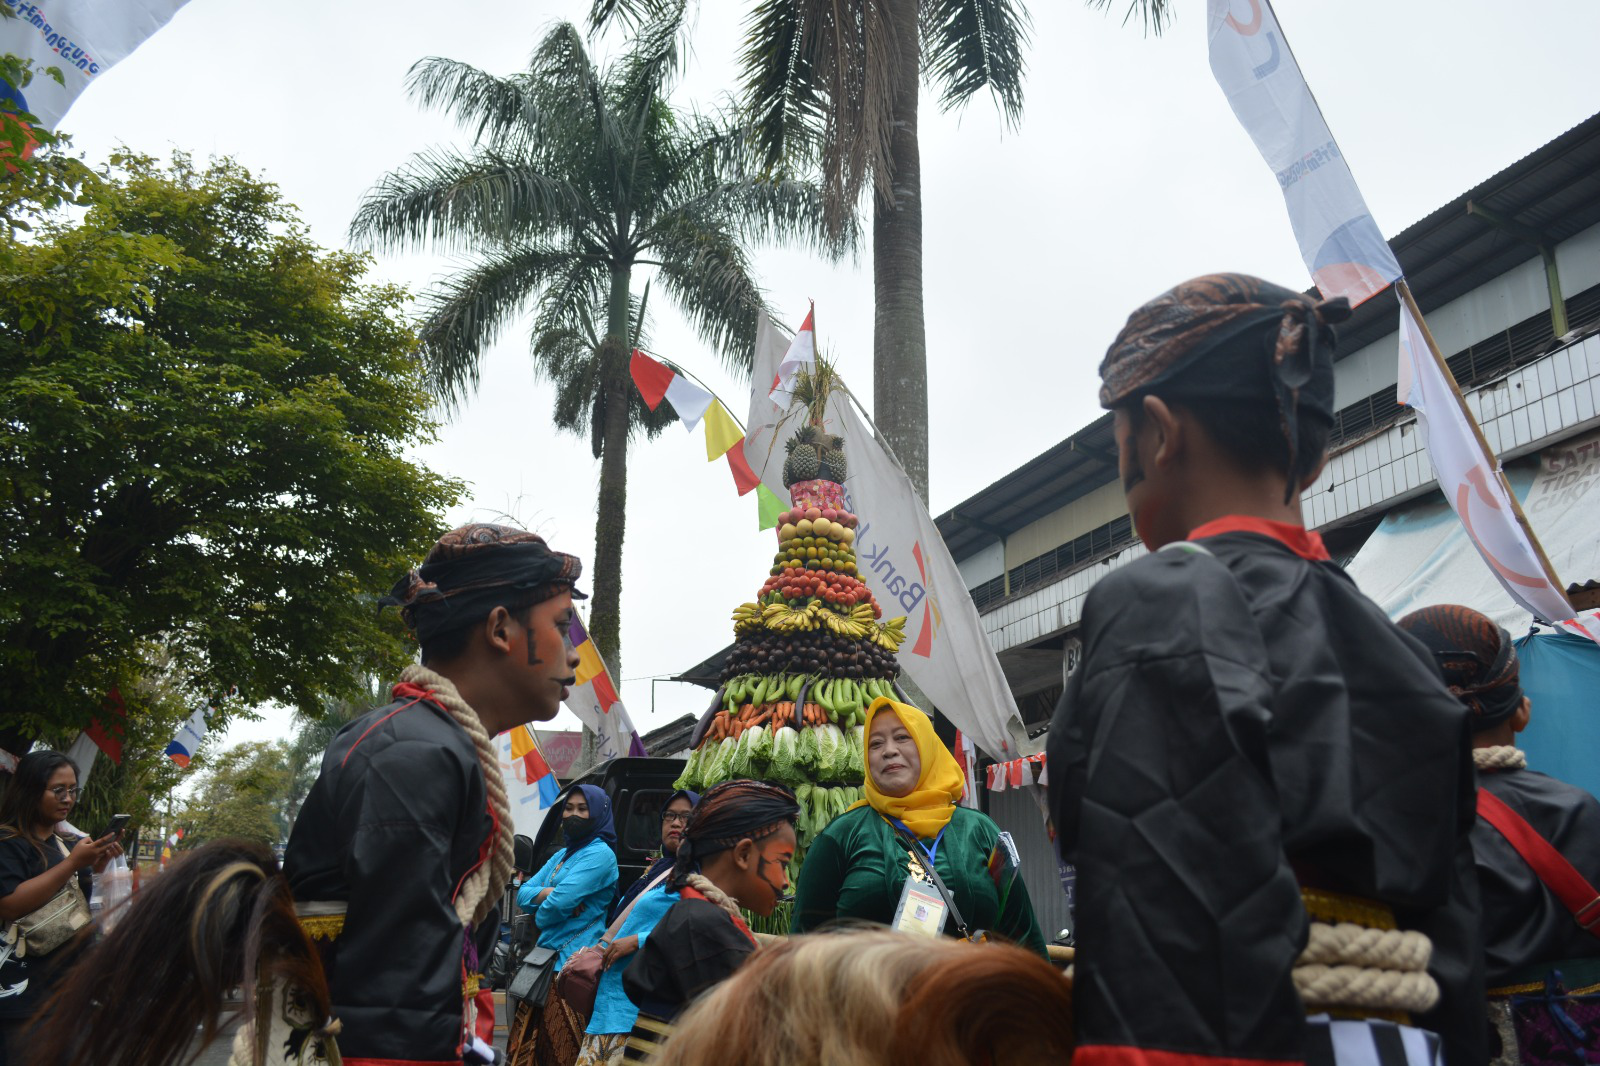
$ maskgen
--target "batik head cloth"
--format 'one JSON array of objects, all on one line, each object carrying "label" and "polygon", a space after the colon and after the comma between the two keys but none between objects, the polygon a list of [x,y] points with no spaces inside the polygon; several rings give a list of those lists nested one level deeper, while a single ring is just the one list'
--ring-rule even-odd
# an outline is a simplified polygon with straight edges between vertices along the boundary
[{"label": "batik head cloth", "polygon": [[403,577],[380,603],[399,607],[406,623],[423,643],[438,634],[482,620],[492,609],[514,600],[522,606],[540,602],[567,591],[575,598],[585,598],[574,586],[583,569],[577,557],[551,550],[539,534],[500,525],[477,523],[457,528],[442,536],[430,551],[421,566]]},{"label": "batik head cloth", "polygon": [[1342,297],[1320,302],[1263,280],[1244,274],[1213,274],[1186,281],[1135,310],[1101,362],[1100,403],[1109,410],[1152,393],[1171,400],[1193,399],[1274,403],[1289,449],[1287,501],[1293,494],[1300,417],[1309,416],[1331,423],[1333,411],[1333,354],[1336,337],[1331,325],[1349,317],[1349,302]]},{"label": "batik head cloth", "polygon": [[1510,634],[1482,613],[1462,605],[1435,605],[1410,613],[1397,623],[1426,646],[1440,666],[1447,686],[1472,712],[1472,727],[1477,733],[1499,725],[1511,717],[1521,704],[1524,694],[1520,686],[1520,665]]}]

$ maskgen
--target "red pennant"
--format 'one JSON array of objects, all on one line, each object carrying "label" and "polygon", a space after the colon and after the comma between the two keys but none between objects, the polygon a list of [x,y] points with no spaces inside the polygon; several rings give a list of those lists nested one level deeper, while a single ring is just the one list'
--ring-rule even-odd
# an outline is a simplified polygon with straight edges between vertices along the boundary
[{"label": "red pennant", "polygon": [[110,723],[109,730],[99,718],[94,718],[84,733],[116,764],[120,764],[122,756],[122,745],[126,715],[126,709],[118,689],[113,687],[108,693],[103,703],[103,708]]},{"label": "red pennant", "polygon": [[657,408],[664,398],[668,387],[676,376],[670,368],[646,355],[637,349],[633,349],[630,362],[630,374],[647,406],[653,411]]},{"label": "red pennant", "polygon": [[734,480],[740,496],[753,491],[760,482],[760,477],[754,472],[744,454],[743,438],[725,453]]}]

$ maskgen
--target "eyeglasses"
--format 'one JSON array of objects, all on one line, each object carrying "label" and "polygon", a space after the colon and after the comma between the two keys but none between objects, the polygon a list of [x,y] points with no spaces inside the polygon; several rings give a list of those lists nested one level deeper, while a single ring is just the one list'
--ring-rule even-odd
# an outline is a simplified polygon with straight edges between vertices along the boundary
[{"label": "eyeglasses", "polygon": [[76,798],[79,794],[80,790],[78,786],[67,786],[63,785],[48,788],[47,791],[59,800],[68,797]]},{"label": "eyeglasses", "polygon": [[677,812],[667,811],[662,813],[661,820],[663,824],[670,824],[674,823],[686,825],[690,818],[690,812]]}]

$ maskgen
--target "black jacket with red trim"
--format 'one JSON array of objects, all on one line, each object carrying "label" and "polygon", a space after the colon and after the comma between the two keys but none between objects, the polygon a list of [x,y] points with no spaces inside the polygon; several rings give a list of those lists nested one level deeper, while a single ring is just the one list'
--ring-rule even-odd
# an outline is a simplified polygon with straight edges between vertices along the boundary
[{"label": "black jacket with red trim", "polygon": [[[346,1066],[373,1060],[397,1064],[459,1064],[463,1019],[463,932],[452,899],[464,876],[479,862],[493,829],[484,777],[471,739],[446,711],[430,702],[406,698],[369,712],[343,727],[327,750],[320,773],[299,813],[286,850],[285,871],[297,901],[345,901],[348,907],[342,932],[324,952],[335,1014],[343,1027],[338,1039]],[[498,914],[491,914],[475,932],[480,958],[486,959],[498,931]]]},{"label": "black jacket with red trim", "polygon": [[[1533,870],[1498,830],[1480,817],[1472,835],[1482,897],[1489,987],[1499,986],[1523,976],[1517,972],[1528,966],[1547,965],[1575,959],[1600,957],[1600,938],[1581,929],[1566,906],[1541,882]],[[1507,804],[1592,884],[1600,888],[1600,801],[1586,791],[1532,770],[1506,770],[1480,773],[1479,785]]]},{"label": "black jacket with red trim", "polygon": [[1305,1013],[1290,975],[1308,934],[1300,883],[1389,903],[1400,925],[1429,933],[1435,948],[1430,971],[1442,987],[1440,1007],[1414,1021],[1444,1037],[1448,1066],[1476,1066],[1486,1061],[1480,920],[1469,835],[1474,819],[1474,779],[1466,714],[1419,643],[1395,627],[1335,564],[1301,557],[1268,535],[1230,531],[1201,541],[1206,551],[1164,550],[1104,577],[1090,592],[1083,613],[1083,657],[1056,711],[1048,738],[1051,809],[1063,856],[1077,865],[1075,1017],[1080,1056],[1088,1064],[1303,1060],[1306,1040]]}]

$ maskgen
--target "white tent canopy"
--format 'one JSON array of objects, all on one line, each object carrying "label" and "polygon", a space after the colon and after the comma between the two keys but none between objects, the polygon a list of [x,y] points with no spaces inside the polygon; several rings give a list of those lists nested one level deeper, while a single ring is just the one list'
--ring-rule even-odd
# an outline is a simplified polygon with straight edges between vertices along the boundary
[{"label": "white tent canopy", "polygon": [[[1461,524],[1438,492],[1392,509],[1346,569],[1358,586],[1394,619],[1431,604],[1458,603],[1479,610],[1517,636],[1527,632],[1533,620],[1530,613],[1513,602],[1468,539]],[[1590,432],[1548,447],[1539,454],[1537,465],[1523,464],[1507,469],[1508,477],[1561,582],[1565,585],[1600,578],[1600,432]]]}]

